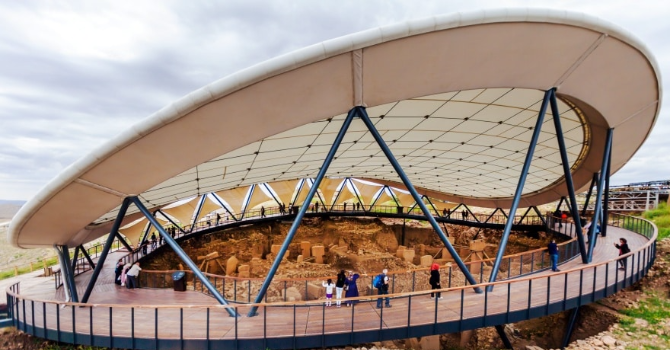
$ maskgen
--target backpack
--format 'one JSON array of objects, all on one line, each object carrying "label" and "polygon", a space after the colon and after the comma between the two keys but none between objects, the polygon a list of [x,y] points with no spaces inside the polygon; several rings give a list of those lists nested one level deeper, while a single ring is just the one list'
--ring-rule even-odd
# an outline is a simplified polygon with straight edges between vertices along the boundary
[{"label": "backpack", "polygon": [[375,277],[373,280],[373,284],[374,288],[381,288],[383,283],[383,279],[384,275],[382,274],[380,274],[376,276]]}]

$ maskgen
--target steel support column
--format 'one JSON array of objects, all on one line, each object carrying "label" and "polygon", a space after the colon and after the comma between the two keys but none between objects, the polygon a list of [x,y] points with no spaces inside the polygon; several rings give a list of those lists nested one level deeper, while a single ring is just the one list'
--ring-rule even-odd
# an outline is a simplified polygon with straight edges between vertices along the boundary
[{"label": "steel support column", "polygon": [[90,280],[85,291],[84,295],[81,300],[82,303],[86,303],[89,298],[93,288],[101,271],[109,251],[112,245],[114,238],[118,234],[118,230],[124,218],[129,205],[130,205],[130,199],[126,198],[123,201],[116,218],[112,226],[112,228],[109,234],[100,256],[98,259],[98,263],[95,268],[93,272]]},{"label": "steel support column", "polygon": [[[602,204],[602,197],[604,189],[607,169],[609,162],[609,155],[611,151],[612,138],[613,134],[613,129],[609,128],[607,132],[606,139],[606,143],[604,148],[602,164],[597,189],[596,199],[594,211],[591,224],[588,234],[589,238],[588,263],[592,261],[593,250],[595,247],[597,237],[595,236],[597,224],[601,214]],[[601,227],[606,223],[602,222]]]},{"label": "steel support column", "polygon": [[495,328],[498,334],[503,342],[505,349],[511,349],[513,350],[513,347],[509,339],[504,331],[504,325],[496,325]]},{"label": "steel support column", "polygon": [[[207,289],[214,298],[222,305],[229,305],[225,299],[204,275],[197,266],[181,248],[177,242],[171,237],[157,221],[150,212],[141,202],[138,197],[128,197],[142,213],[157,229],[160,235],[162,235],[164,240],[188,267]],[[236,317],[237,313],[231,308],[225,308],[231,317]]]},{"label": "steel support column", "polygon": [[127,252],[132,252],[133,250],[132,248],[127,242],[121,235],[122,234],[118,233],[116,235],[116,239],[129,251]]},{"label": "steel support column", "polygon": [[[489,282],[495,282],[509,237],[512,227],[514,219],[521,197],[532,159],[534,151],[538,141],[547,108],[552,95],[552,90],[545,91],[545,93],[532,136],[517,186],[509,212],[509,216],[506,222],[494,263],[489,280]],[[490,286],[486,289],[491,291],[494,286]]]},{"label": "steel support column", "polygon": [[565,349],[569,344],[570,338],[571,338],[579,311],[579,307],[577,307],[572,310],[568,323],[568,324],[561,349]]},{"label": "steel support column", "polygon": [[590,199],[592,194],[592,190],[594,186],[597,182],[598,181],[598,177],[597,173],[594,173],[588,190],[587,193],[583,209],[581,215],[584,216],[586,215],[586,211],[588,207]]},{"label": "steel support column", "polygon": [[93,269],[95,268],[96,264],[95,264],[86,250],[83,246],[84,245],[80,245],[80,250],[86,259],[89,264],[89,266]]},{"label": "steel support column", "polygon": [[71,270],[74,271],[76,267],[77,263],[78,256],[79,254],[79,250],[81,249],[81,245],[77,246],[76,245],[75,249],[71,263]]},{"label": "steel support column", "polygon": [[71,264],[70,260],[69,249],[67,245],[55,245],[55,247],[58,252],[59,256],[59,260],[61,267],[61,275],[65,284],[66,282],[68,289],[71,302],[79,302],[76,284],[74,278],[74,272],[70,264]]},{"label": "steel support column", "polygon": [[[202,208],[207,196],[207,193],[204,193],[199,202],[199,204],[196,210],[190,232],[192,233],[196,227],[197,225],[198,218],[202,209]],[[163,227],[160,225],[154,225],[158,230],[158,227]],[[145,238],[146,240],[146,235]]]},{"label": "steel support column", "polygon": [[[214,193],[212,197],[216,200],[227,213],[232,217],[234,221],[240,221],[235,216],[228,208],[228,207],[224,205],[224,204],[218,196]],[[178,226],[170,219],[161,211],[161,214],[172,223],[174,224],[172,225]]]},{"label": "steel support column", "polygon": [[604,205],[602,212],[603,212],[603,217],[601,229],[601,234],[603,237],[606,236],[607,232],[609,212],[609,201],[610,183],[611,161],[611,148],[610,150],[608,158],[608,163],[605,180]]},{"label": "steel support column", "polygon": [[263,185],[267,192],[268,192],[278,205],[279,206],[281,206],[281,202],[276,198],[273,192],[269,187],[267,184],[268,183],[263,183]]},{"label": "steel support column", "polygon": [[519,225],[522,223],[523,219],[525,219],[528,214],[531,210],[531,207],[528,207],[526,211],[524,213],[519,219],[517,222],[518,226]]},{"label": "steel support column", "polygon": [[[561,157],[564,175],[569,197],[569,205],[578,242],[578,246],[583,263],[587,263],[587,253],[583,236],[581,233],[582,231],[582,227],[577,204],[573,181],[571,173],[570,166],[564,139],[561,121],[556,99],[555,89],[551,89],[551,106],[555,130],[559,148],[559,152]],[[561,201],[565,198],[566,197],[562,197]]]},{"label": "steel support column", "polygon": [[[421,209],[433,228],[434,229],[470,284],[477,284],[477,282],[473,277],[453,247],[433,216],[425,205],[400,165],[368,116],[364,107],[356,107],[358,117],[362,120],[402,181],[405,186]],[[483,292],[479,288],[474,289],[479,293]]]},{"label": "steel support column", "polygon": [[352,181],[351,178],[347,178],[347,179],[353,190],[353,191],[357,198],[359,203],[360,203],[361,209],[362,207],[364,211],[366,211],[363,203],[358,193],[358,189],[357,188]]},{"label": "steel support column", "polygon": [[495,214],[498,210],[501,210],[501,208],[496,208],[486,219],[484,222],[484,223],[488,223],[489,221]]},{"label": "steel support column", "polygon": [[537,207],[538,206],[532,206],[533,209],[538,216],[541,221],[545,227],[547,224],[545,218],[542,214]]},{"label": "steel support column", "polygon": [[[289,207],[291,207],[295,206],[296,202],[298,199],[306,181],[307,181],[306,179],[302,179],[299,186],[297,191],[295,197],[291,203],[289,203]],[[290,210],[289,211],[290,213]]]},{"label": "steel support column", "polygon": [[[272,280],[287,250],[289,245],[298,229],[302,219],[307,211],[309,206],[303,204],[295,218],[280,249],[277,253],[272,265],[262,285],[254,302],[256,304],[260,303],[263,299]],[[357,112],[358,106],[350,110],[341,127],[317,175],[313,184],[308,193],[304,203],[310,203],[312,200],[333,159],[353,119]],[[258,306],[253,306],[248,313],[249,317],[255,316]]]},{"label": "steel support column", "polygon": [[157,213],[159,213],[168,221],[174,226],[178,228],[182,233],[184,235],[188,234],[177,224],[167,215],[160,210],[157,210]]}]

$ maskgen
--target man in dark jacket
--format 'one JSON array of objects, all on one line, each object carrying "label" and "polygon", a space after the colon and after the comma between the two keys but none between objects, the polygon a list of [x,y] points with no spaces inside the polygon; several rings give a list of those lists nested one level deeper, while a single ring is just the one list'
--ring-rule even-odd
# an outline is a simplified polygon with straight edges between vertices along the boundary
[{"label": "man in dark jacket", "polygon": [[557,267],[559,257],[559,253],[557,243],[556,245],[555,239],[552,239],[548,246],[548,253],[550,257],[552,267],[552,271],[560,271]]}]

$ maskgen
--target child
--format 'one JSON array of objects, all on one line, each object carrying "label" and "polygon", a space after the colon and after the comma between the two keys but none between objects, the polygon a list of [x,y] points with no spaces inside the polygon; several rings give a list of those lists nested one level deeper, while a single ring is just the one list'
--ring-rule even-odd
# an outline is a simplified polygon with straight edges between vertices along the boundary
[{"label": "child", "polygon": [[332,302],[333,290],[336,286],[332,283],[332,279],[328,279],[327,282],[322,282],[323,287],[327,288],[326,289],[326,306],[330,308]]}]

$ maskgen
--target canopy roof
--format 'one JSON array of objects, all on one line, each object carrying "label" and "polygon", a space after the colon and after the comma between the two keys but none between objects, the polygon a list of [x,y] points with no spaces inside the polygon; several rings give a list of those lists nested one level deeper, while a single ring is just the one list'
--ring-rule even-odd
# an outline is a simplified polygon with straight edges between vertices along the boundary
[{"label": "canopy roof", "polygon": [[[370,117],[418,190],[434,198],[486,207],[508,207],[519,176],[544,90],[555,87],[575,185],[583,188],[600,168],[606,130],[613,127],[612,172],[621,168],[634,154],[652,129],[660,109],[661,85],[658,67],[646,47],[626,31],[602,20],[578,13],[536,9],[504,9],[437,16],[385,26],[320,43],[261,63],[196,90],[152,115],[67,168],[21,209],[10,225],[9,241],[20,248],[83,243],[107,234],[124,196],[138,195],[149,208],[158,208],[188,197],[262,183],[315,177],[348,111],[355,106],[366,106]],[[397,186],[399,180],[360,120],[354,120],[327,175],[363,178]],[[523,193],[522,206],[544,204],[566,194],[552,122],[547,117]],[[131,206],[127,221],[138,217],[137,210]]]}]

